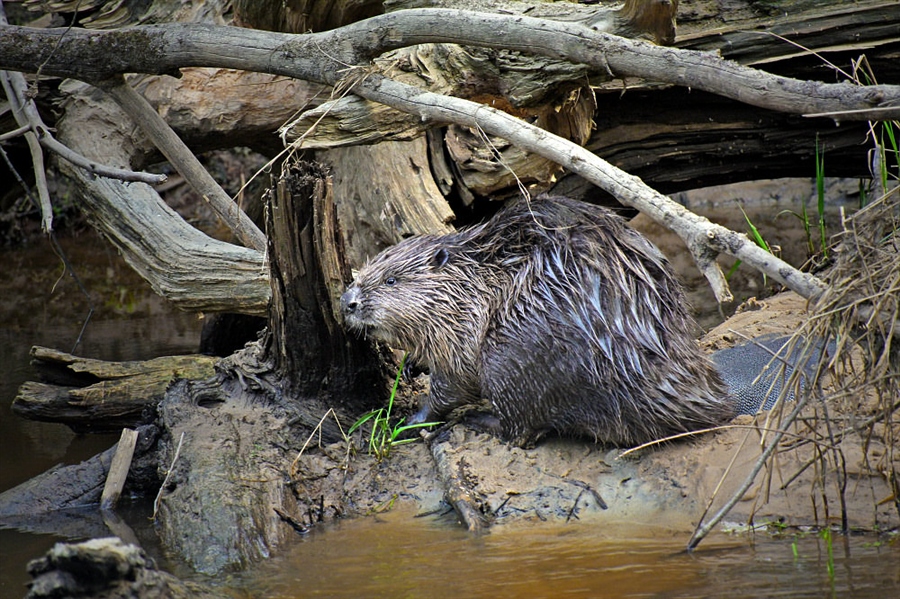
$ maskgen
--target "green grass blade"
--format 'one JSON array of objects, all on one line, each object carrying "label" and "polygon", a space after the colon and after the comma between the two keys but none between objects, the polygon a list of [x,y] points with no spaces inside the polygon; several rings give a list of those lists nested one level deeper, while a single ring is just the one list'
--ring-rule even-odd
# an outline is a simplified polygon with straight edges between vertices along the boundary
[{"label": "green grass blade", "polygon": [[828,256],[827,241],[827,237],[825,223],[825,193],[824,148],[824,144],[820,147],[819,140],[817,134],[815,152],[816,168],[816,183],[818,220],[818,224],[821,248],[823,254],[826,260]]},{"label": "green grass blade", "polygon": [[359,418],[349,429],[347,434],[349,435],[358,429],[364,424],[370,420],[376,417],[381,408],[371,411]]}]

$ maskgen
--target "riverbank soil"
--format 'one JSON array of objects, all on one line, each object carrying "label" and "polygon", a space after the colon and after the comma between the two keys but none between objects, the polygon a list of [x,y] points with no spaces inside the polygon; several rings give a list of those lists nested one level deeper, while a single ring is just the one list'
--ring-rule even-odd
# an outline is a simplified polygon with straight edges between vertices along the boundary
[{"label": "riverbank soil", "polygon": [[[830,419],[822,418],[819,400],[810,401],[763,467],[753,471],[792,404],[757,416],[743,416],[719,429],[626,452],[583,440],[548,438],[530,450],[511,446],[460,423],[426,435],[426,440],[396,446],[379,460],[368,452],[370,433],[365,427],[346,437],[323,405],[320,414],[300,413],[275,403],[260,402],[255,385],[225,377],[216,383],[183,381],[172,384],[159,407],[161,436],[152,450],[162,482],[156,527],[164,548],[197,572],[210,575],[249,567],[298,540],[313,527],[338,519],[366,516],[401,508],[420,517],[442,518],[453,513],[471,531],[524,524],[601,526],[604,535],[630,535],[653,526],[688,538],[733,496],[738,497],[723,523],[728,527],[768,524],[778,530],[836,526],[845,530],[880,532],[900,529],[900,517],[891,488],[892,474],[900,469],[889,440],[900,437],[899,425],[858,427],[879,408],[874,396],[832,404]],[[734,317],[705,336],[702,342],[710,350],[766,335],[788,335],[801,329],[807,318],[806,301],[790,292],[749,304]],[[426,387],[421,377],[403,386],[395,404],[395,417],[412,414]],[[824,394],[838,390],[826,380]],[[250,361],[239,353],[228,360]],[[220,375],[227,369],[227,359],[218,368]],[[253,343],[244,352],[252,355]]]},{"label": "riverbank soil", "polygon": [[[777,426],[779,411],[753,417],[744,415],[722,429],[629,453],[580,440],[548,439],[532,449],[515,448],[460,424],[438,434],[429,442],[450,495],[464,495],[484,524],[580,520],[626,527],[651,523],[690,533],[704,514],[724,504],[749,475]],[[730,523],[771,523],[778,527],[820,527],[845,522],[852,529],[879,531],[897,529],[900,521],[887,474],[899,466],[883,462],[888,454],[885,433],[870,435],[841,431],[833,448],[803,440],[814,437],[809,429],[826,425],[817,415],[820,406],[808,405],[792,432],[783,438],[774,458],[758,473],[727,516]],[[385,509],[392,500],[414,503],[421,513],[439,513],[450,509],[435,482],[434,462],[425,444],[401,446],[379,464],[363,455],[348,458],[345,443],[307,449],[299,460],[294,485],[323,518]],[[702,344],[716,350],[768,334],[788,335],[800,329],[806,314],[806,301],[795,294],[784,294],[754,304],[705,336]],[[862,420],[877,407],[859,397],[855,418]],[[830,461],[838,456],[838,469]],[[899,438],[896,424],[893,438]]]}]

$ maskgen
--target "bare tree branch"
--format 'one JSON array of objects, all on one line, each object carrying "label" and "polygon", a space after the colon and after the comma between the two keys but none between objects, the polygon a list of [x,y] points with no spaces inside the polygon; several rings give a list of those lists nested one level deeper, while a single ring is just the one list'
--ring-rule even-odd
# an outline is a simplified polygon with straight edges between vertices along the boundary
[{"label": "bare tree branch", "polygon": [[133,89],[123,77],[120,76],[99,84],[142,129],[170,162],[185,178],[247,247],[265,252],[266,244],[265,235],[235,203],[199,162],[192,152],[144,98]]},{"label": "bare tree branch", "polygon": [[96,175],[112,178],[128,182],[142,182],[154,185],[166,182],[166,175],[134,171],[100,164],[83,156],[57,140],[43,121],[33,101],[27,98],[27,82],[21,73],[0,70],[0,77],[5,91],[12,102],[14,115],[21,127],[1,136],[3,140],[31,131],[38,142],[47,149],[62,158]]},{"label": "bare tree branch", "polygon": [[483,130],[489,134],[499,136],[530,151],[555,161],[610,193],[625,204],[634,207],[675,232],[685,240],[699,266],[712,285],[719,301],[730,301],[730,294],[720,269],[706,248],[731,255],[744,261],[807,298],[815,297],[825,289],[825,285],[815,277],[801,272],[754,244],[744,235],[712,223],[645,185],[640,179],[622,171],[583,148],[499,110],[466,100],[425,92],[374,74],[355,83],[354,92],[363,97],[409,112],[427,120],[453,123]]},{"label": "bare tree branch", "polygon": [[[43,154],[39,146],[43,146],[63,158],[95,174],[127,181],[142,181],[154,184],[165,181],[165,176],[137,172],[105,166],[89,160],[57,141],[44,123],[33,101],[27,95],[28,86],[24,76],[19,72],[0,71],[0,83],[6,95],[19,128],[10,134],[24,134],[31,152],[37,190],[42,218],[42,230],[46,233],[52,232],[53,211],[46,179]],[[0,2],[0,27],[7,24],[5,13]],[[4,135],[4,140],[10,136]]]},{"label": "bare tree branch", "polygon": [[357,94],[429,120],[464,125],[498,135],[569,168],[678,233],[686,241],[700,267],[710,281],[721,302],[730,298],[724,278],[712,258],[715,252],[728,253],[752,265],[806,297],[816,297],[825,287],[818,279],[800,272],[749,242],[746,237],[707,222],[580,147],[502,112],[471,102],[419,90],[390,80],[359,65],[382,52],[414,44],[448,42],[524,51],[586,64],[617,77],[633,76],[702,89],[759,106],[801,114],[846,111],[847,117],[875,108],[882,109],[884,119],[900,117],[900,86],[861,86],[798,81],[768,74],[721,59],[710,53],[671,49],[600,33],[582,25],[538,19],[440,9],[419,9],[388,14],[323,33],[295,36],[224,27],[197,25],[148,26],[105,32],[63,31],[0,27],[0,67],[32,69],[39,65],[47,73],[98,81],[126,72],[166,73],[183,66],[218,66],[281,74],[334,85],[344,76]]},{"label": "bare tree branch", "polygon": [[[334,85],[348,67],[366,64],[372,58],[391,50],[424,43],[453,43],[526,52],[584,64],[613,77],[636,77],[708,91],[752,105],[797,114],[808,114],[888,108],[879,117],[883,119],[900,118],[900,86],[882,85],[861,87],[847,83],[830,84],[779,77],[721,59],[713,53],[674,49],[599,32],[579,24],[524,17],[445,9],[412,9],[379,16],[325,32],[303,35],[282,34],[229,27],[193,24],[167,24],[106,31],[46,29],[0,26],[0,68],[35,72],[39,66],[45,74],[73,77],[87,81],[99,81],[127,72],[170,74],[185,66],[217,66],[278,74]],[[847,112],[846,120],[869,120],[866,113]]]}]

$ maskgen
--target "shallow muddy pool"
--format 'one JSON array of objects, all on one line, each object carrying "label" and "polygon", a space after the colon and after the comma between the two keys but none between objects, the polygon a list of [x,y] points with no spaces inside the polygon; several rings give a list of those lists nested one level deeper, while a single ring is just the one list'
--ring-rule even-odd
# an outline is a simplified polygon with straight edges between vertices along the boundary
[{"label": "shallow muddy pool", "polygon": [[[161,355],[196,352],[201,324],[197,315],[176,311],[153,294],[148,285],[128,268],[114,250],[90,232],[61,238],[61,246],[90,296],[86,298],[75,279],[63,273],[62,265],[46,240],[37,239],[25,247],[0,250],[0,427],[0,492],[19,484],[59,463],[77,463],[107,449],[117,441],[118,435],[75,435],[65,425],[27,421],[13,414],[10,407],[20,385],[27,380],[36,380],[28,356],[32,346],[41,345],[71,352],[83,328],[84,332],[75,353],[87,357],[114,360],[146,359]],[[62,537],[31,534],[0,528],[0,599],[24,596],[23,586],[28,579],[25,568],[28,561],[41,555]],[[85,322],[93,306],[94,312],[86,326]]]},{"label": "shallow muddy pool", "polygon": [[[399,513],[340,523],[318,530],[302,539],[284,555],[268,561],[254,575],[230,583],[250,596],[271,598],[332,597],[526,598],[557,597],[628,598],[725,597],[730,599],[770,597],[867,597],[883,599],[900,596],[900,543],[884,543],[871,536],[834,538],[830,559],[827,543],[814,534],[772,539],[764,533],[753,536],[716,534],[690,555],[684,551],[686,535],[664,532],[664,523],[639,523],[633,531],[617,530],[613,536],[576,524],[548,527],[532,526],[474,537],[446,520],[418,519],[411,514]],[[834,576],[829,575],[829,560],[833,563]]]},{"label": "shallow muddy pool", "polygon": [[[572,525],[499,530],[476,538],[458,527],[451,516],[418,518],[397,512],[317,528],[252,572],[216,578],[224,596],[249,597],[661,597],[900,597],[900,543],[872,536],[835,537],[831,544],[813,534],[774,539],[763,533],[753,536],[716,534],[691,555],[683,551],[688,535],[667,533],[664,522],[644,522],[615,531]],[[39,344],[71,352],[90,308],[72,277],[61,276],[61,265],[44,241],[37,240],[31,247],[0,251],[0,419],[0,491],[6,490],[58,463],[75,463],[109,447],[117,436],[77,436],[62,426],[24,421],[11,413],[10,405],[20,383],[35,377],[28,364],[29,347]],[[201,323],[197,316],[178,312],[154,296],[110,248],[88,233],[62,242],[91,296],[95,310],[75,354],[110,360],[140,359],[196,351]],[[27,564],[63,537],[0,529],[0,599],[24,596]],[[145,503],[120,510],[145,548],[163,566],[182,576],[186,574],[179,564],[169,561],[156,544]],[[793,203],[773,207],[771,202],[761,206],[764,214],[797,208]],[[774,228],[784,229],[792,219],[780,218]],[[724,216],[733,219],[733,206]]]}]

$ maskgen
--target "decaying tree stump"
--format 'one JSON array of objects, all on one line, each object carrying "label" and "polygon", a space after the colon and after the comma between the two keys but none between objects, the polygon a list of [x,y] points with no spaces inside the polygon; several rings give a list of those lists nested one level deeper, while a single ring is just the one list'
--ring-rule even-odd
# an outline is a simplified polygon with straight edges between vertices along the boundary
[{"label": "decaying tree stump", "polygon": [[273,287],[273,296],[269,317],[269,350],[278,372],[290,385],[288,392],[301,397],[317,397],[329,404],[335,401],[352,408],[354,399],[362,400],[356,411],[360,412],[379,403],[385,396],[387,374],[380,369],[378,359],[369,346],[350,335],[340,325],[339,298],[352,277],[344,250],[343,235],[338,222],[330,175],[322,165],[308,162],[288,165],[277,182],[269,203],[267,213],[270,264]]},{"label": "decaying tree stump", "polygon": [[171,387],[159,410],[164,432],[160,464],[172,464],[170,477],[160,499],[159,530],[163,542],[199,571],[213,573],[238,565],[245,566],[264,557],[296,532],[296,523],[308,521],[307,508],[293,492],[288,472],[294,454],[315,430],[324,443],[344,439],[344,432],[361,413],[385,402],[388,376],[371,346],[347,335],[335,320],[337,301],[348,277],[327,172],[318,164],[302,163],[286,167],[270,196],[267,220],[273,297],[267,335],[218,364],[216,378],[201,382],[182,381]]}]

